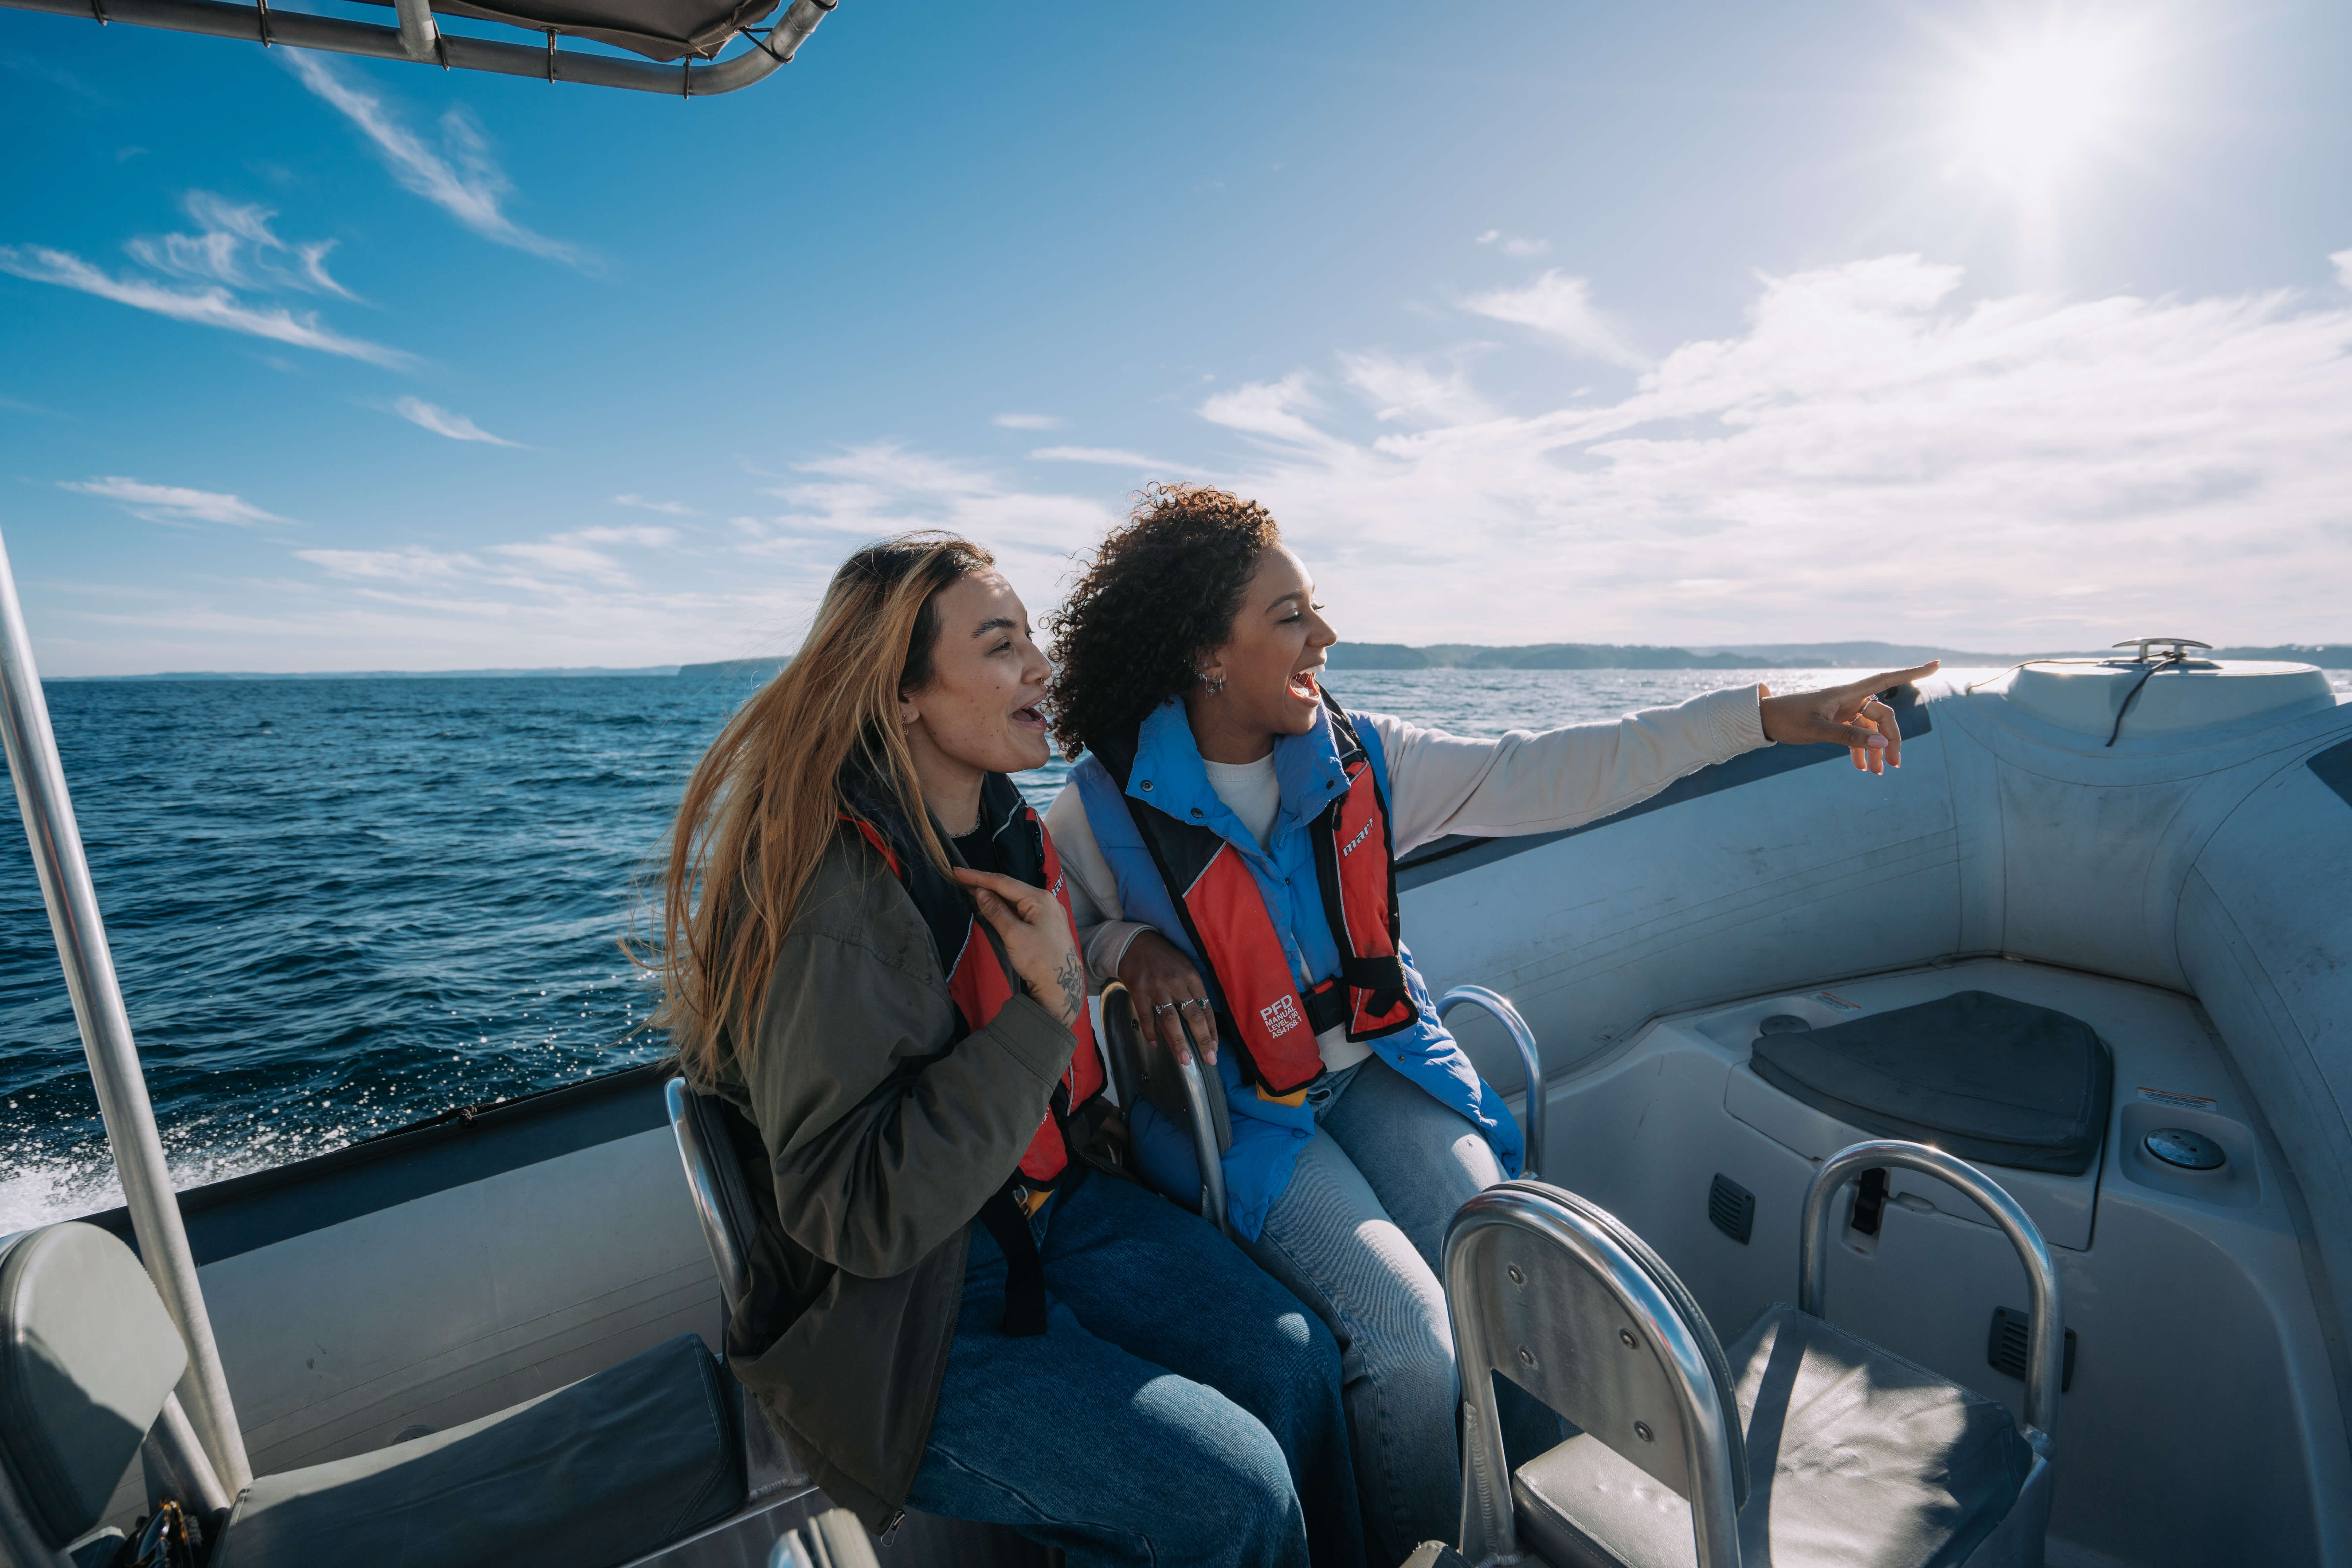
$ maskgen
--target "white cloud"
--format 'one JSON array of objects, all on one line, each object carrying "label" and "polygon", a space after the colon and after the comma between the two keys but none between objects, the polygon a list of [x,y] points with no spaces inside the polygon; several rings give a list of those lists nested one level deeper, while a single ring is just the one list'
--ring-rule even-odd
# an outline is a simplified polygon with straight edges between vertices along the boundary
[{"label": "white cloud", "polygon": [[203,231],[196,235],[138,236],[125,246],[130,254],[153,270],[239,289],[262,288],[289,289],[353,300],[357,297],[328,273],[323,262],[337,242],[327,240],[289,246],[269,226],[276,214],[257,205],[235,204],[211,193],[190,190],[183,198],[184,208]]},{"label": "white cloud", "polygon": [[794,466],[805,477],[770,490],[787,503],[787,511],[758,523],[759,538],[739,548],[764,556],[794,559],[809,572],[828,574],[850,545],[923,527],[951,530],[996,551],[1009,564],[1021,563],[1015,584],[1034,596],[1052,585],[1037,568],[1049,565],[1058,574],[1070,553],[1097,542],[1115,515],[1103,502],[1082,497],[1015,489],[992,470],[908,449],[896,443],[877,441]]},{"label": "white cloud", "polygon": [[463,225],[487,239],[585,270],[596,269],[596,258],[583,247],[541,235],[514,221],[502,208],[512,184],[490,159],[486,140],[463,107],[452,107],[441,118],[441,149],[437,151],[399,121],[379,98],[362,88],[320,55],[290,48],[280,57],[311,91],[340,111],[371,140],[401,185],[444,209]]},{"label": "white cloud", "polygon": [[1346,381],[1371,405],[1379,420],[1433,424],[1473,422],[1491,416],[1496,409],[1472,388],[1466,370],[1458,356],[1452,366],[1441,372],[1423,360],[1397,357],[1380,351],[1340,353]]},{"label": "white cloud", "polygon": [[1496,247],[1504,254],[1516,258],[1528,258],[1548,253],[1550,247],[1549,240],[1507,235],[1498,229],[1488,229],[1475,237],[1476,244]]},{"label": "white cloud", "polygon": [[686,516],[698,515],[694,509],[674,500],[655,500],[635,494],[621,494],[610,498],[614,504],[675,516]]},{"label": "white cloud", "polygon": [[116,501],[142,517],[159,521],[222,523],[241,526],[289,521],[254,507],[236,495],[152,484],[120,476],[83,481],[59,481],[59,488]]},{"label": "white cloud", "polygon": [[219,285],[178,289],[141,277],[111,275],[71,254],[37,246],[0,247],[0,269],[35,281],[56,284],[176,320],[250,334],[291,345],[395,368],[412,363],[413,355],[383,345],[346,337],[320,324],[313,312],[294,313],[282,307],[247,305]]},{"label": "white cloud", "polygon": [[572,531],[556,537],[592,542],[634,545],[647,548],[664,547],[675,542],[678,536],[677,530],[667,526],[645,525],[597,526]]},{"label": "white cloud", "polygon": [[1277,383],[1250,383],[1232,391],[1211,395],[1198,412],[1208,421],[1262,439],[1309,447],[1326,447],[1333,440],[1310,423],[1308,416],[1321,411],[1322,405],[1310,391],[1305,372],[1295,372]]},{"label": "white cloud", "polygon": [[463,553],[445,554],[417,545],[390,550],[359,551],[327,549],[309,549],[294,551],[294,555],[341,578],[387,579],[411,583],[443,581],[479,568],[481,563]]},{"label": "white cloud", "polygon": [[1461,308],[1472,313],[1528,327],[1557,340],[1582,354],[1630,367],[1643,367],[1648,363],[1615,320],[1593,305],[1588,280],[1549,268],[1522,288],[1496,289],[1464,300]]},{"label": "white cloud", "polygon": [[1186,467],[1122,449],[1072,446],[1057,446],[1032,450],[1028,456],[1034,460],[1091,464],[1139,469],[1180,469]]},{"label": "white cloud", "polygon": [[2158,621],[2221,643],[2341,637],[2352,536],[2341,455],[2352,447],[2352,309],[2283,291],[2200,299],[1960,298],[1961,270],[1900,255],[1766,280],[1740,331],[1675,349],[1621,401],[1457,422],[1360,441],[1299,399],[1302,376],[1209,400],[1203,416],[1274,438],[1233,484],[1269,504],[1316,567],[1342,632],[1382,641],[1718,641],[1903,636],[1987,648],[2100,645]]},{"label": "white cloud", "polygon": [[520,447],[520,443],[499,437],[482,429],[469,418],[413,396],[403,396],[393,405],[393,411],[401,417],[430,432],[454,440],[488,444],[509,447]]},{"label": "white cloud", "polygon": [[2343,287],[2352,289],[2352,248],[2332,254],[2328,258],[2335,267],[2336,280]]},{"label": "white cloud", "polygon": [[1065,421],[1059,417],[1048,415],[1022,413],[1003,413],[992,416],[992,423],[999,427],[1024,430],[1048,430],[1061,427]]}]

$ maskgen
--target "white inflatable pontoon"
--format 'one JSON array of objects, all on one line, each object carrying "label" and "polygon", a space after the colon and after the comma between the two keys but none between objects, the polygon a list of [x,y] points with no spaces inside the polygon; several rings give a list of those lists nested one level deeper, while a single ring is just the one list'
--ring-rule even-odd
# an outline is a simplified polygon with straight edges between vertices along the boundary
[{"label": "white inflatable pontoon", "polygon": [[[2202,662],[2178,646],[1896,692],[1906,744],[1899,773],[1857,777],[1841,748],[1770,748],[1690,776],[1633,810],[1563,834],[1428,846],[1400,868],[1408,937],[1433,982],[1501,992],[1530,1023],[1543,1065],[1544,1181],[1480,1198],[1457,1224],[1456,1338],[1530,1385],[1654,1330],[1690,1395],[1706,1325],[1829,1323],[1869,1351],[1860,1384],[1899,1365],[1981,1412],[1994,1401],[2033,1443],[2034,1483],[1972,1562],[2141,1568],[2352,1563],[2347,1342],[2352,1290],[2352,711],[2309,667]],[[96,1258],[104,1232],[138,1244],[191,1356],[175,1400],[131,1412],[127,1468],[77,1506],[41,1497],[15,1446],[39,1442],[0,1416],[11,1468],[0,1532],[19,1563],[58,1563],[57,1529],[127,1529],[164,1489],[220,1506],[252,1487],[215,1562],[269,1563],[358,1486],[402,1487],[450,1455],[565,1454],[513,1407],[561,1389],[585,1442],[604,1442],[631,1387],[718,1400],[719,1482],[671,1539],[563,1555],[565,1563],[749,1564],[814,1561],[793,1531],[826,1506],[679,1335],[718,1339],[725,1202],[691,1127],[671,1128],[660,1068],[644,1068],[432,1122],[170,1200],[14,596],[0,565],[8,752],[131,1207],[13,1239],[0,1254],[0,1313],[35,1310],[29,1248]],[[1905,1042],[1906,1018],[2042,1020],[2103,1075],[2097,1119],[2012,1166],[1924,1148],[1958,1096],[2001,1102],[2004,1086],[1921,1090],[1905,1142],[1885,1142],[1887,1105],[1916,1087],[1804,1076],[1848,1039]],[[1608,1438],[1654,1481],[1659,1561],[1738,1563],[1764,1492],[1725,1500],[1724,1431],[1694,1405]],[[1479,1227],[1513,1225],[1587,1248],[1586,1264],[1624,1276],[1588,1301],[1573,1268],[1519,1307],[1478,1298]],[[1044,1563],[1045,1554],[1002,1532],[915,1516],[879,1552],[886,1563]],[[559,1504],[593,1521],[603,1491],[518,1468],[484,1539]],[[1530,1466],[1506,1491],[1490,1470],[1465,1509],[1465,1543],[1480,1553],[1545,1481]],[[383,1545],[400,1497],[341,1537],[340,1563],[417,1561]],[[1464,1041],[1496,1083],[1524,1077],[1501,1028],[1462,1014]],[[1871,1522],[1866,1454],[1805,1461],[1848,1473],[1855,1523]],[[1689,1462],[1638,1447],[1687,1415]],[[2032,1115],[2032,1055],[1994,1121]],[[1683,1306],[1630,1316],[1643,1270]],[[595,1448],[614,1493],[636,1468]]]}]

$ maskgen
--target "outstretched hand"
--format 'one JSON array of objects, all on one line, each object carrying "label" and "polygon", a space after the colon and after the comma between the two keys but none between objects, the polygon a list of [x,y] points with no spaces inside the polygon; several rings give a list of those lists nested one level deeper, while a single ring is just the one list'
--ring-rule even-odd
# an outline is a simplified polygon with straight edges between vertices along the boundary
[{"label": "outstretched hand", "polygon": [[1060,901],[1046,890],[1011,877],[958,867],[950,868],[954,879],[967,889],[979,912],[996,931],[1015,971],[1027,984],[1034,998],[1074,1031],[1087,1002],[1085,974],[1068,914]]},{"label": "outstretched hand", "polygon": [[1916,668],[1872,675],[1838,687],[1774,697],[1768,686],[1759,686],[1762,729],[1767,740],[1783,744],[1835,743],[1848,746],[1854,767],[1883,774],[1889,766],[1900,768],[1902,738],[1895,711],[1878,697],[1884,691],[1924,679],[1937,670],[1940,661],[1932,660]]}]

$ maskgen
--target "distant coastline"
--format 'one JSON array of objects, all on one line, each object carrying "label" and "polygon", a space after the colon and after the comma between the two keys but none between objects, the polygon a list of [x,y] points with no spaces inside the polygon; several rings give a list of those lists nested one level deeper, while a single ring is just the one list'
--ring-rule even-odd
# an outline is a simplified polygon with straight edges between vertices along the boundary
[{"label": "distant coastline", "polygon": [[[2107,650],[2042,650],[2031,653],[1996,653],[1872,641],[1815,644],[1700,645],[1695,647],[1567,643],[1514,646],[1424,645],[1344,642],[1331,648],[1328,666],[1335,670],[1402,670],[1430,668],[1590,669],[1604,668],[1895,668],[1937,659],[1960,667],[2007,666],[2035,658],[2099,657]],[[143,680],[221,681],[499,679],[674,678],[699,680],[765,679],[782,668],[789,659],[771,657],[629,668],[583,667],[300,672],[176,671],[128,675],[54,677],[71,681]],[[2352,643],[2217,647],[2210,656],[2226,659],[2303,662],[2328,668],[2352,668]]]}]

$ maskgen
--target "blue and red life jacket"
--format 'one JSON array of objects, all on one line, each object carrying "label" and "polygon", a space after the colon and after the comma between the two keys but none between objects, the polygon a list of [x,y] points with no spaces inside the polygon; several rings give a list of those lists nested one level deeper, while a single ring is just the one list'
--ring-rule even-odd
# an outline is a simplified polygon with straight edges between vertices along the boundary
[{"label": "blue and red life jacket", "polygon": [[1253,1082],[1270,1098],[1286,1098],[1306,1089],[1323,1069],[1316,1036],[1343,1025],[1351,1042],[1376,1039],[1410,1028],[1422,1017],[1408,987],[1399,945],[1399,918],[1388,808],[1366,750],[1346,713],[1325,698],[1345,787],[1307,828],[1326,919],[1339,956],[1339,973],[1301,994],[1257,880],[1233,845],[1211,828],[1147,804],[1127,789],[1136,758],[1133,740],[1097,746],[1094,752],[1115,781],[1194,949],[1213,970],[1220,1002],[1219,1032],[1242,1050]]}]

